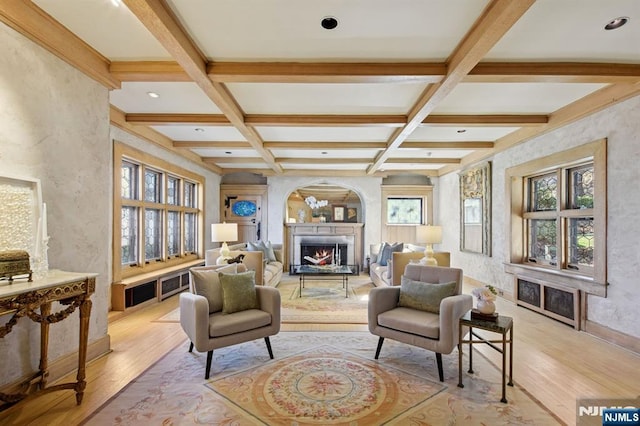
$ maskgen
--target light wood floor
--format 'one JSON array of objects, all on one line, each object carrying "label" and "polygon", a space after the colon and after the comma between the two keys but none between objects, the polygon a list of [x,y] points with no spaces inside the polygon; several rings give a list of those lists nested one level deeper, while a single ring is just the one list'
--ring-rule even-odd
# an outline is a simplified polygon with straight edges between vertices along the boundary
[{"label": "light wood floor", "polygon": [[[614,397],[635,399],[640,393],[640,356],[581,332],[577,332],[570,327],[503,300],[498,300],[497,304],[499,313],[514,317],[514,381],[556,414],[565,423],[571,425],[576,422],[576,399],[585,397],[596,398]],[[0,414],[0,424],[25,425],[72,425],[79,424],[125,386],[180,343],[187,350],[186,338],[178,323],[158,322],[156,320],[177,307],[178,297],[174,296],[162,302],[117,319],[109,324],[109,331],[112,341],[112,352],[90,363],[87,372],[88,382],[83,402],[79,407],[75,403],[75,397],[72,391],[53,392],[19,404]],[[367,331],[366,325],[295,325],[283,324],[282,331]],[[501,365],[501,356],[486,345],[474,345],[475,349],[481,351],[496,365]],[[457,384],[457,377],[445,377],[446,382],[453,387]],[[65,381],[73,380],[74,375],[61,379]],[[449,356],[458,356],[455,352]]]}]

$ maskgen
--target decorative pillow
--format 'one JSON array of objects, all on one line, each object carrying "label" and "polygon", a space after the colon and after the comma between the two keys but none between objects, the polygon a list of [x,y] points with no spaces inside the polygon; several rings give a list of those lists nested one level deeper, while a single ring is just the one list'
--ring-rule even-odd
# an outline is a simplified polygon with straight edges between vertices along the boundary
[{"label": "decorative pillow", "polygon": [[237,273],[237,264],[229,264],[214,269],[204,270],[190,270],[192,287],[195,294],[203,296],[209,301],[209,314],[223,310],[223,299],[222,290],[219,279],[219,275],[221,272],[226,273]]},{"label": "decorative pillow", "polygon": [[427,283],[419,281],[412,280],[402,275],[401,280],[401,286],[398,307],[406,307],[433,313],[439,313],[440,303],[444,298],[455,295],[457,282],[453,281],[448,283],[440,284]]},{"label": "decorative pillow", "polygon": [[223,304],[222,313],[228,314],[251,309],[255,309],[259,308],[255,286],[255,271],[249,271],[241,273],[233,274],[220,273],[220,283],[222,288],[223,300]]},{"label": "decorative pillow", "polygon": [[403,243],[394,243],[392,246],[385,242],[382,247],[380,253],[378,264],[381,266],[387,266],[388,260],[392,257],[391,252],[402,252],[403,248]]},{"label": "decorative pillow", "polygon": [[268,263],[273,262],[277,261],[277,260],[273,247],[272,243],[269,241],[265,242],[261,241],[263,248],[264,246],[264,250],[266,257]]},{"label": "decorative pillow", "polygon": [[392,259],[389,259],[387,263],[386,278],[390,279],[392,275],[393,266]]}]

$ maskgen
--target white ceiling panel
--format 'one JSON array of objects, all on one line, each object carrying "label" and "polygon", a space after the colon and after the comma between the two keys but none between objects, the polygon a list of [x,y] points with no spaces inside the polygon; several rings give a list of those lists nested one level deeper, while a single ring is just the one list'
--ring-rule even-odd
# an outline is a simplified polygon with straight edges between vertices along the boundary
[{"label": "white ceiling panel", "polygon": [[[486,56],[485,60],[523,60],[602,62],[615,62],[640,63],[640,26],[635,23],[640,17],[640,1],[633,0],[537,0],[529,10],[494,47]],[[615,31],[607,31],[603,28],[610,20],[623,16],[631,17],[631,23]]]},{"label": "white ceiling panel", "polygon": [[[219,0],[168,0],[170,5],[191,36],[209,59],[222,61],[237,60],[364,60],[371,59],[394,60],[445,60],[460,41],[487,4],[487,0],[440,0],[434,1],[412,0],[393,1],[383,0],[325,0],[321,1],[259,0],[243,0],[239,8],[238,2]],[[319,23],[326,16],[335,16],[340,24],[333,30],[324,30]]]},{"label": "white ceiling panel", "polygon": [[[256,150],[252,149],[246,149],[230,148],[226,149],[204,148],[193,148],[190,150],[203,157],[232,157],[255,158],[260,157]],[[227,154],[229,152],[232,154]]]},{"label": "white ceiling panel", "polygon": [[63,24],[80,38],[104,56],[113,61],[126,60],[168,60],[172,57],[153,36],[128,9],[124,4],[120,3],[117,8],[111,0],[33,0],[33,2]]},{"label": "white ceiling panel", "polygon": [[283,149],[280,148],[276,149],[271,149],[271,151],[275,157],[302,158],[316,158],[320,159],[331,158],[335,159],[342,158],[374,158],[380,151],[375,149],[361,150],[350,149],[348,150],[333,150],[329,149],[325,150],[320,149],[316,150],[302,149]]},{"label": "white ceiling panel", "polygon": [[261,170],[270,170],[265,163],[219,163],[218,166],[227,169],[246,169],[250,170],[254,169]]},{"label": "white ceiling panel", "polygon": [[435,109],[433,114],[548,114],[591,93],[602,88],[606,84],[544,83],[460,83]]},{"label": "white ceiling panel", "polygon": [[461,158],[473,152],[473,150],[449,149],[425,149],[401,148],[391,153],[389,158]]},{"label": "white ceiling panel", "polygon": [[[419,126],[407,139],[407,141],[494,141],[518,129],[517,127],[466,127],[462,126],[458,127],[430,126]],[[466,130],[462,133],[458,133],[458,130]]]},{"label": "white ceiling panel", "polygon": [[[183,126],[177,125],[151,126],[153,129],[175,141],[246,141],[242,134],[236,128],[227,126],[201,126],[185,125]],[[203,129],[200,131],[195,129]]]},{"label": "white ceiling panel", "polygon": [[257,126],[256,129],[265,141],[303,141],[313,142],[334,141],[338,142],[343,141],[361,141],[374,142],[387,141],[394,129],[386,127],[277,127]]},{"label": "white ceiling panel", "polygon": [[410,83],[382,84],[292,84],[230,83],[226,85],[246,113],[251,114],[370,114],[406,114],[426,87],[426,83]]},{"label": "white ceiling panel", "polygon": [[[163,113],[220,114],[220,110],[211,99],[204,94],[197,84],[190,82],[123,82],[121,88],[110,91],[110,103],[120,109],[129,113]],[[149,92],[156,93],[160,97],[154,98],[149,96]]]},{"label": "white ceiling panel", "polygon": [[411,171],[419,172],[422,170],[433,170],[435,171],[442,167],[448,165],[443,163],[426,164],[420,163],[403,163],[399,164],[386,164],[379,170],[386,171],[401,170],[410,172]]},{"label": "white ceiling panel", "polygon": [[329,165],[323,164],[295,164],[287,163],[282,165],[284,169],[291,170],[327,170],[329,175],[331,170],[356,170],[363,171],[367,169],[369,165],[367,164],[354,164],[333,164]]}]

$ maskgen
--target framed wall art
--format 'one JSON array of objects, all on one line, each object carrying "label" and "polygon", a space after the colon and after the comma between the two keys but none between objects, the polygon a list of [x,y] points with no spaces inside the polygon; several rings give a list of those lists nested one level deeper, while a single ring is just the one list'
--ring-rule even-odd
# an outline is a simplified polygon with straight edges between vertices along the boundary
[{"label": "framed wall art", "polygon": [[491,257],[491,163],[487,162],[475,167],[464,171],[459,174],[460,184],[460,251],[480,253]]}]

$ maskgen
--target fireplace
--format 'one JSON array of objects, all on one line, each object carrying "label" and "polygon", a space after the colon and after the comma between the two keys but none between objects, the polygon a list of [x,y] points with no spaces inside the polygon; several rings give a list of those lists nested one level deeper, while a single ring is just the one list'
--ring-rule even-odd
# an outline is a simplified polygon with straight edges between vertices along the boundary
[{"label": "fireplace", "polygon": [[348,264],[348,244],[341,244],[339,243],[333,244],[312,242],[300,243],[301,264],[305,265],[309,264],[316,265],[327,265],[332,264],[343,265]]},{"label": "fireplace", "polygon": [[[285,263],[285,269],[291,270],[292,266],[313,263],[319,259],[315,257],[318,249],[332,252],[334,262],[340,261],[342,265],[356,266],[356,270],[362,269],[363,255],[363,223],[287,223],[285,227],[286,231],[286,242],[284,259]],[[313,261],[305,261],[304,256],[309,256]],[[339,254],[338,260],[334,257]],[[328,253],[319,257],[325,257]]]},{"label": "fireplace", "polygon": [[339,236],[297,236],[294,240],[294,265],[311,264],[328,264],[340,262],[340,264],[349,265],[354,265],[354,237],[349,235]]}]

